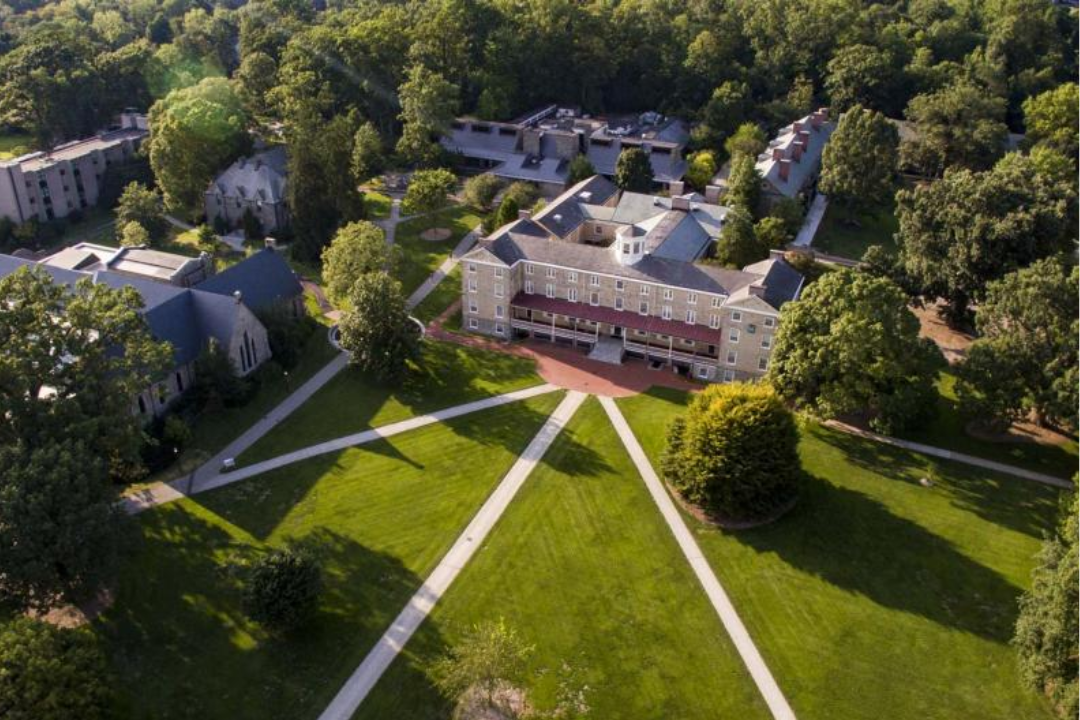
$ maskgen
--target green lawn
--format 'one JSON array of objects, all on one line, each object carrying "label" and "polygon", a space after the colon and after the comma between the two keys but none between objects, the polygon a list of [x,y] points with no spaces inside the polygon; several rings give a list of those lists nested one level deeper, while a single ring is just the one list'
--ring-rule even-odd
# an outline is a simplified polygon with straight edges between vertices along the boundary
[{"label": "green lawn", "polygon": [[570,676],[587,687],[588,718],[766,718],[769,714],[702,590],[597,401],[590,398],[557,439],[479,551],[357,713],[356,718],[426,720],[450,718],[452,709],[430,683],[431,663],[477,622],[502,618],[536,649],[530,661],[528,685],[536,702],[549,706],[560,680]]},{"label": "green lawn", "polygon": [[432,291],[422,302],[413,309],[412,315],[426,324],[436,318],[454,302],[460,298],[462,285],[460,264],[458,264]]},{"label": "green lawn", "polygon": [[966,432],[965,428],[969,420],[960,410],[955,391],[956,375],[945,371],[940,375],[937,385],[939,392],[937,415],[922,428],[902,434],[905,439],[936,446],[1069,479],[1077,471],[1078,455],[1077,443],[1072,441],[1059,445],[1023,443],[994,442],[973,437]]},{"label": "green lawn", "polygon": [[[142,541],[135,544],[118,586],[116,604],[93,625],[103,639],[130,711],[125,717],[160,720],[179,718],[316,718],[457,537],[560,399],[555,393],[309,461],[140,514],[135,521]],[[301,632],[282,638],[271,637],[245,618],[239,602],[243,564],[261,547],[282,545],[287,540],[303,541],[321,558],[325,584],[318,618]]]},{"label": "green lawn", "polygon": [[500,353],[467,348],[449,343],[426,341],[423,345],[423,355],[401,387],[396,389],[368,381],[359,371],[349,367],[328,383],[302,406],[238,458],[240,464],[250,464],[319,442],[489,396],[540,384],[533,361]]},{"label": "green lawn", "polygon": [[364,193],[363,200],[367,219],[372,220],[376,220],[388,218],[391,212],[392,199],[387,195],[374,191],[369,191]]},{"label": "green lawn", "polygon": [[890,250],[897,250],[894,235],[898,229],[898,222],[895,213],[895,203],[891,199],[887,204],[872,211],[856,215],[854,223],[846,222],[838,205],[834,203],[829,205],[813,242],[813,249],[826,253],[856,260],[861,259],[867,248],[873,245],[880,245]]},{"label": "green lawn", "polygon": [[7,160],[29,152],[33,141],[31,137],[27,135],[18,133],[7,133],[5,134],[0,134],[0,160]]},{"label": "green lawn", "polygon": [[[1042,533],[1053,525],[1058,499],[1056,491],[1041,485],[974,471],[808,424],[803,428],[800,454],[809,477],[800,502],[791,513],[769,526],[730,534],[687,518],[697,538],[798,716],[803,720],[978,718],[982,719],[1051,718],[1046,702],[1020,686],[1013,651],[1009,645],[1019,592],[1026,587]],[[658,461],[667,424],[682,409],[685,396],[672,391],[654,391],[619,403],[654,464]],[[920,486],[922,476],[933,479],[933,489]]]},{"label": "green lawn", "polygon": [[[483,220],[478,212],[468,206],[456,205],[434,213],[403,222],[396,227],[395,242],[402,250],[402,262],[396,275],[401,282],[406,296],[414,291],[450,254],[459,241]],[[439,242],[422,240],[420,233],[429,228],[447,228],[451,230],[449,239]]]}]

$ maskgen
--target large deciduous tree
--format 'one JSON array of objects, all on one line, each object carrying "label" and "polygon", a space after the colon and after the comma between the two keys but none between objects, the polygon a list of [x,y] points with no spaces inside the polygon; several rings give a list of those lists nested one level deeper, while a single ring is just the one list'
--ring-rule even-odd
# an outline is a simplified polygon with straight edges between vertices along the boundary
[{"label": "large deciduous tree", "polygon": [[1038,259],[1069,249],[1077,233],[1075,191],[1039,172],[1030,158],[1011,153],[989,172],[949,171],[942,180],[897,193],[901,267],[922,294],[930,298],[943,298],[947,303],[946,315],[953,323],[967,323],[969,302],[982,300],[987,283]]},{"label": "large deciduous tree", "polygon": [[897,153],[899,139],[896,127],[878,112],[855,105],[842,115],[835,131],[824,149],[819,190],[850,212],[864,210],[885,203],[895,192]]},{"label": "large deciduous tree", "polygon": [[138,223],[147,233],[151,241],[159,241],[163,239],[168,229],[168,224],[162,206],[161,197],[159,193],[138,182],[132,182],[125,187],[119,199],[116,209],[116,226],[122,229],[129,223]]},{"label": "large deciduous tree", "polygon": [[829,62],[825,84],[833,110],[843,113],[857,105],[888,113],[894,112],[902,108],[895,107],[899,91],[899,77],[902,73],[902,68],[889,50],[860,44],[843,47]]},{"label": "large deciduous tree", "polygon": [[761,208],[762,184],[762,177],[756,166],[755,157],[747,154],[738,154],[731,160],[731,168],[724,200],[725,204],[734,207],[741,208],[753,218],[758,217]]},{"label": "large deciduous tree", "polygon": [[457,107],[458,88],[436,72],[418,64],[409,69],[407,81],[399,88],[399,99],[401,106],[401,113],[399,117],[403,124],[402,134],[397,144],[397,152],[405,162],[428,168],[438,163],[441,153],[438,137],[448,131]]},{"label": "large deciduous tree", "polygon": [[385,163],[385,156],[382,138],[376,127],[370,122],[365,122],[359,126],[354,136],[350,168],[353,180],[358,186],[368,182],[384,169]]},{"label": "large deciduous tree", "polygon": [[396,247],[387,244],[383,231],[373,223],[365,221],[357,221],[344,226],[337,231],[333,240],[322,252],[323,277],[328,293],[338,302],[345,300],[352,286],[359,277],[368,273],[380,271],[392,271],[393,264],[397,257]]},{"label": "large deciduous tree", "polygon": [[723,230],[716,246],[716,262],[728,267],[740,268],[762,259],[767,254],[767,250],[757,237],[752,216],[741,207],[737,206],[732,208],[725,219]]},{"label": "large deciduous tree", "polygon": [[1077,290],[1080,285],[1080,269],[1067,266],[1060,258],[1046,258],[990,283],[976,313],[976,323],[980,337],[972,345],[960,370],[959,398],[972,416],[1007,425],[1034,410],[1037,420],[1076,427],[1079,383],[1077,341],[1080,330]]},{"label": "large deciduous tree", "polygon": [[675,421],[668,431],[667,446],[661,462],[662,472],[669,483],[687,500],[718,516],[721,520],[743,522],[767,519],[790,504],[796,496],[801,472],[797,449],[798,434],[793,415],[770,385],[735,383],[711,386],[693,398],[685,415]]},{"label": "large deciduous tree", "polygon": [[222,78],[208,78],[191,87],[174,91],[154,105],[150,112],[150,135],[146,142],[152,167],[168,210],[193,217],[201,212],[203,196],[208,184],[217,172],[248,150],[251,141],[246,131],[246,116],[239,98],[228,81]]},{"label": "large deciduous tree", "polygon": [[808,287],[801,298],[784,305],[767,376],[783,397],[822,417],[830,418],[853,412],[868,412],[872,427],[891,434],[920,418],[933,409],[934,393],[933,380],[942,357],[931,341],[919,337],[919,322],[907,306],[907,297],[891,280],[845,269],[828,273]]},{"label": "large deciduous tree", "polygon": [[648,155],[640,148],[632,147],[622,150],[617,160],[614,178],[615,184],[622,190],[641,193],[649,191],[652,187],[653,171]]},{"label": "large deciduous tree", "polygon": [[1004,122],[1006,102],[969,83],[961,82],[932,93],[916,96],[908,105],[905,117],[915,125],[916,138],[904,142],[901,147],[901,161],[904,166],[911,167],[927,175],[940,176],[949,168],[955,166],[975,170],[990,168],[1004,154],[1008,130]]},{"label": "large deciduous tree", "polygon": [[1026,127],[1026,141],[1031,144],[1050,148],[1075,161],[1078,154],[1078,137],[1077,108],[1080,103],[1080,87],[1075,83],[1066,83],[1054,89],[1029,98],[1023,102],[1024,119]]},{"label": "large deciduous tree", "polygon": [[456,183],[456,178],[453,173],[445,169],[415,171],[410,179],[403,203],[404,210],[409,214],[433,212],[445,206],[449,195]]},{"label": "large deciduous tree", "polygon": [[364,275],[357,279],[349,293],[351,309],[347,311],[341,322],[341,345],[350,352],[349,363],[380,382],[395,384],[403,379],[408,369],[408,365],[419,353],[418,329],[409,317],[400,283],[384,271]]}]

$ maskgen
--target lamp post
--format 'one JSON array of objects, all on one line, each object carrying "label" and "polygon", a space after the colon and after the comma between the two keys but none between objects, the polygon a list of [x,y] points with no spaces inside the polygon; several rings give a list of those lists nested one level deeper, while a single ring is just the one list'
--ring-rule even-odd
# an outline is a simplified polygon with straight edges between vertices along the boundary
[{"label": "lamp post", "polygon": [[291,391],[291,387],[289,377],[289,373],[286,369],[283,373],[284,379],[286,386],[287,391]]}]

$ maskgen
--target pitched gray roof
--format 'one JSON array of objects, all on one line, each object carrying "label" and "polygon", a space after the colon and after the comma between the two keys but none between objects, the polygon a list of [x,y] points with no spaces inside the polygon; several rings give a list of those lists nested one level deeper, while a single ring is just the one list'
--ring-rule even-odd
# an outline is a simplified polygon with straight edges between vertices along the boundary
[{"label": "pitched gray roof", "polygon": [[208,278],[195,286],[196,290],[233,297],[239,291],[245,305],[257,312],[283,301],[292,299],[303,293],[301,284],[287,262],[273,249],[265,248],[242,261]]},{"label": "pitched gray roof", "polygon": [[[756,166],[764,181],[781,194],[787,197],[794,197],[802,191],[809,180],[817,171],[820,166],[823,150],[837,124],[826,119],[815,124],[813,113],[781,129],[776,138],[771,140],[765,152],[758,156]],[[798,160],[793,159],[793,146],[798,138],[795,129],[796,124],[809,133],[809,146]],[[781,180],[781,163],[788,166],[788,180]],[[781,156],[778,160],[775,155]]]},{"label": "pitched gray roof", "polygon": [[616,186],[608,180],[597,174],[576,184],[554,199],[539,212],[533,216],[533,220],[554,235],[561,238],[567,236],[583,223],[587,216],[580,206],[584,203],[601,205],[617,192]]},{"label": "pitched gray roof", "polygon": [[285,146],[276,146],[247,158],[242,158],[233,163],[214,180],[208,192],[230,198],[237,197],[271,203],[283,202],[285,198],[287,156]]}]

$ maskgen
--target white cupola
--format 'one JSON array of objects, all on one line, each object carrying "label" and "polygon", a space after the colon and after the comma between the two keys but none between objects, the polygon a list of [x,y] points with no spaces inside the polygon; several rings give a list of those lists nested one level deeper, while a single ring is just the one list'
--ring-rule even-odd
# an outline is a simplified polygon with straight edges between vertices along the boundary
[{"label": "white cupola", "polygon": [[645,253],[645,234],[642,229],[632,225],[627,225],[617,229],[615,241],[612,246],[616,255],[616,260],[623,265],[632,265],[641,260]]}]

